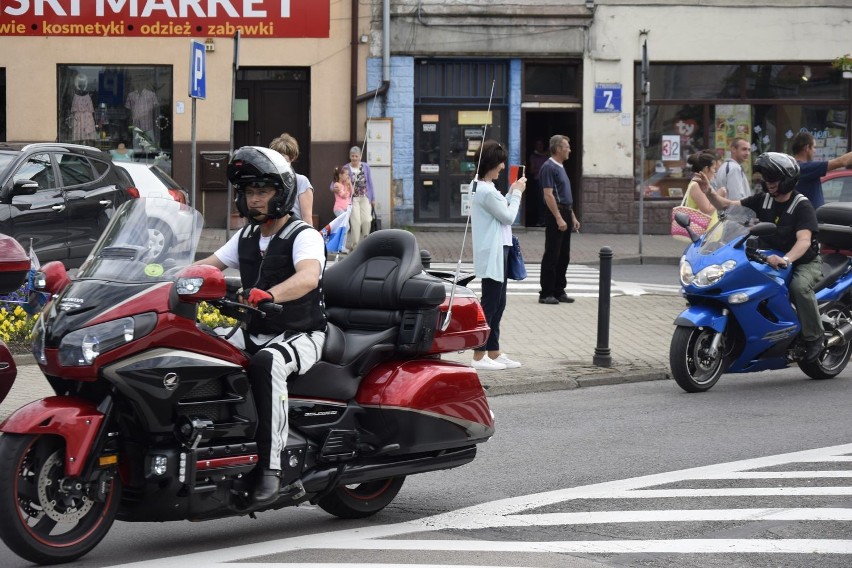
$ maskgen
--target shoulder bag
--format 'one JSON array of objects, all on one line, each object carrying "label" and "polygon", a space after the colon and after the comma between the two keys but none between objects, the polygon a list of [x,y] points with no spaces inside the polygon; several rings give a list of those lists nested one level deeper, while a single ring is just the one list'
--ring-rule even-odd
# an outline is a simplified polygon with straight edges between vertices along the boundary
[{"label": "shoulder bag", "polygon": [[687,189],[680,205],[672,208],[671,215],[671,234],[675,239],[687,242],[691,242],[691,238],[685,228],[681,227],[675,220],[675,215],[680,212],[688,214],[690,218],[690,227],[696,235],[701,236],[705,233],[712,217],[697,209],[691,208],[686,206],[689,193]]},{"label": "shoulder bag", "polygon": [[512,245],[510,248],[508,256],[507,277],[513,280],[523,280],[527,277],[527,273],[522,253],[520,247],[518,238],[514,235],[512,235]]}]

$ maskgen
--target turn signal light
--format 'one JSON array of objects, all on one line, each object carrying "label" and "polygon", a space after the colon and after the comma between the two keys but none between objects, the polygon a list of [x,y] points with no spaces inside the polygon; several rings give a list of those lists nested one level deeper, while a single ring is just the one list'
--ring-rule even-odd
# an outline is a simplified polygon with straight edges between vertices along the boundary
[{"label": "turn signal light", "polygon": [[105,467],[117,464],[118,462],[118,456],[114,454],[113,455],[99,456],[99,467]]}]

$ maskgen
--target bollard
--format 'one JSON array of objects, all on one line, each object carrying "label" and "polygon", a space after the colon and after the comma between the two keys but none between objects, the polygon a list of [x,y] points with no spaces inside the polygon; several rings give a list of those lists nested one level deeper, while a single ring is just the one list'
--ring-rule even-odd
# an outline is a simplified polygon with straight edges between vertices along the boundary
[{"label": "bollard", "polygon": [[430,251],[425,249],[421,249],[420,254],[421,262],[423,269],[429,269],[431,264],[431,255]]},{"label": "bollard", "polygon": [[609,331],[612,265],[613,253],[611,247],[601,247],[599,254],[600,261],[599,282],[599,295],[597,341],[593,362],[594,366],[611,367],[611,355],[609,345]]}]

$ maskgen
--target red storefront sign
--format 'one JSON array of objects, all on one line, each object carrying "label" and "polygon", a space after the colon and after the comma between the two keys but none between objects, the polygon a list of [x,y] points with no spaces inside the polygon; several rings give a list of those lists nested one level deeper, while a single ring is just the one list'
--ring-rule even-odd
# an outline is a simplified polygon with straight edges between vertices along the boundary
[{"label": "red storefront sign", "polygon": [[238,29],[244,38],[328,38],[330,28],[330,0],[0,0],[0,36],[77,36],[130,37],[232,37]]}]

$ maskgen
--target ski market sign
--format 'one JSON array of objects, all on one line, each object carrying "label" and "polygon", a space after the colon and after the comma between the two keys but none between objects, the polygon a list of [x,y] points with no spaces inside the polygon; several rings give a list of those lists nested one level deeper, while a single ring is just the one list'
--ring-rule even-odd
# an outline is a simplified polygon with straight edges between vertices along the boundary
[{"label": "ski market sign", "polygon": [[115,37],[232,37],[238,30],[243,38],[328,38],[330,28],[330,0],[0,0],[0,36],[90,36]]}]

